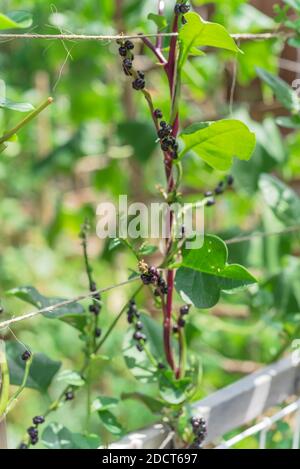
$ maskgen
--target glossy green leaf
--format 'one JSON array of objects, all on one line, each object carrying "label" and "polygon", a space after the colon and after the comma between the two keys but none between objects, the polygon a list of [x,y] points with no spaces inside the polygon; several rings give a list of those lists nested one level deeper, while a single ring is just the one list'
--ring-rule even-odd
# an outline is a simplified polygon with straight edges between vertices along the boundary
[{"label": "glossy green leaf", "polygon": [[265,201],[278,219],[286,225],[296,225],[300,223],[300,198],[291,188],[275,177],[267,174],[264,174],[260,176],[259,186]]},{"label": "glossy green leaf", "polygon": [[300,100],[297,95],[295,91],[291,87],[291,86],[280,78],[261,68],[257,68],[257,73],[260,78],[272,89],[276,97],[282,104],[285,107],[293,114],[298,114],[300,111]]},{"label": "glossy green leaf", "polygon": [[226,170],[230,169],[234,157],[244,160],[249,160],[255,148],[256,137],[248,128],[245,124],[237,120],[221,120],[216,122],[210,122],[193,125],[187,128],[181,133],[181,137],[185,144],[185,148],[181,154],[183,156],[190,151],[194,152],[208,164],[215,169],[222,170]]},{"label": "glossy green leaf", "polygon": [[[61,366],[61,362],[55,361],[52,360],[42,353],[35,353],[31,365],[28,378],[26,383],[26,387],[35,389],[41,392],[46,392],[56,374]],[[19,343],[10,341],[6,343],[6,347],[11,384],[19,386],[22,384],[25,368],[25,363],[21,357],[25,350],[23,346]]]},{"label": "glossy green leaf", "polygon": [[46,427],[43,431],[41,440],[44,445],[49,449],[96,449],[101,445],[101,441],[98,435],[90,434],[85,435],[78,433],[74,433],[62,425],[57,423],[53,422]]},{"label": "glossy green leaf", "polygon": [[212,46],[213,47],[225,49],[236,53],[240,51],[235,42],[227,31],[222,25],[205,21],[201,17],[201,16],[194,12],[191,12],[185,15],[187,22],[181,29],[179,35],[179,39],[181,43],[181,47],[180,66],[182,67],[186,60],[191,50],[192,50],[196,47]]},{"label": "glossy green leaf", "polygon": [[32,24],[32,17],[30,13],[23,11],[13,11],[6,14],[0,13],[0,30],[11,29],[29,28]]},{"label": "glossy green leaf", "polygon": [[231,291],[256,283],[256,279],[250,274],[245,267],[237,264],[227,264],[228,252],[226,244],[220,238],[210,235],[205,236],[203,246],[199,249],[184,249],[183,252],[182,262],[176,274],[175,283],[176,289],[185,301],[193,304],[199,308],[209,308],[218,303],[220,297],[221,291]]}]

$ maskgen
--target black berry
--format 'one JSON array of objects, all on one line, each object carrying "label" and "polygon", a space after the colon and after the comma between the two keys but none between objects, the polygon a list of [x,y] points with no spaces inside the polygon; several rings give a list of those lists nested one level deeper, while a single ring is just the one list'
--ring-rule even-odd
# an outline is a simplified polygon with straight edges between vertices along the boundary
[{"label": "black berry", "polygon": [[42,416],[37,416],[33,418],[33,423],[36,425],[43,424],[45,422],[45,418]]},{"label": "black berry", "polygon": [[215,199],[211,199],[206,202],[206,206],[209,207],[214,206],[216,203]]},{"label": "black berry", "polygon": [[97,315],[99,314],[100,310],[100,308],[98,304],[93,304],[89,306],[89,311],[94,314]]},{"label": "black berry", "polygon": [[140,321],[139,321],[135,324],[135,328],[140,331],[141,330],[143,329],[143,323]]},{"label": "black berry", "polygon": [[158,369],[162,370],[166,368],[164,364],[160,362],[159,364],[158,362]]},{"label": "black berry", "polygon": [[143,345],[139,343],[136,345],[137,350],[140,352],[142,352],[144,349]]},{"label": "black berry", "polygon": [[101,337],[102,331],[100,328],[96,328],[95,332],[95,336],[96,338],[100,338]]},{"label": "black berry", "polygon": [[188,314],[190,309],[190,306],[189,305],[185,305],[181,307],[180,310],[180,314],[183,316]]},{"label": "black berry", "polygon": [[69,391],[65,393],[65,399],[66,401],[70,401],[74,399],[74,393],[71,391]]},{"label": "black berry", "polygon": [[163,115],[162,111],[159,109],[154,110],[154,114],[153,112],[155,118],[160,119],[162,119]]},{"label": "black berry", "polygon": [[216,195],[220,195],[224,193],[224,191],[223,187],[219,186],[215,189],[215,193]]},{"label": "black berry", "polygon": [[25,443],[21,443],[18,448],[19,449],[28,449],[28,447]]},{"label": "black berry", "polygon": [[232,186],[234,183],[234,177],[231,175],[230,174],[227,178],[227,182],[228,186]]},{"label": "black berry", "polygon": [[22,356],[21,357],[24,362],[25,360],[25,362],[29,360],[31,356],[31,352],[27,350],[22,354]]},{"label": "black berry", "polygon": [[135,341],[136,340],[139,341],[143,339],[144,336],[141,332],[137,331],[137,333],[136,331],[133,337]]},{"label": "black berry", "polygon": [[1,315],[4,311],[4,308],[0,305],[0,313]]},{"label": "black berry", "polygon": [[125,60],[124,58],[123,65],[125,68],[130,70],[131,69],[133,65],[132,61],[128,58],[126,58]]},{"label": "black berry", "polygon": [[134,49],[134,45],[133,42],[129,41],[131,40],[126,40],[125,44],[125,48],[129,50],[133,50]]},{"label": "black berry", "polygon": [[184,319],[183,318],[179,318],[178,323],[178,327],[180,328],[184,328],[186,323]]},{"label": "black berry", "polygon": [[132,85],[133,89],[138,90],[143,90],[145,87],[145,80],[141,78],[137,78],[137,79],[133,81]]},{"label": "black berry", "polygon": [[123,46],[122,45],[119,49],[119,53],[121,57],[126,57],[127,53],[127,48]]}]

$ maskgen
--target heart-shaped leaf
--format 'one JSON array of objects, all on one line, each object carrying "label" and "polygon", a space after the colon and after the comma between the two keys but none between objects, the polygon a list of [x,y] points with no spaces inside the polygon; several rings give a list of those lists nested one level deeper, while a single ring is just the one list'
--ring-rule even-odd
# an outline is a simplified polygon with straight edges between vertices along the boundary
[{"label": "heart-shaped leaf", "polygon": [[214,122],[207,122],[193,125],[187,128],[181,133],[181,137],[185,144],[185,148],[181,154],[182,158],[188,151],[193,151],[209,165],[215,169],[224,171],[230,169],[233,162],[233,158],[236,157],[242,160],[249,160],[255,148],[256,139],[254,133],[251,132],[245,124],[237,120],[222,120]]},{"label": "heart-shaped leaf", "polygon": [[205,235],[203,245],[200,249],[183,249],[181,265],[177,272],[175,280],[175,285],[178,292],[186,302],[194,304],[197,308],[209,308],[218,303],[220,297],[221,291],[231,291],[256,283],[256,279],[243,266],[236,264],[227,264],[228,256],[228,252],[226,244],[218,237],[211,235]]},{"label": "heart-shaped leaf", "polygon": [[205,21],[201,17],[201,16],[194,12],[191,12],[185,15],[187,22],[181,29],[179,34],[179,38],[181,45],[181,50],[179,62],[181,67],[183,66],[190,52],[196,47],[210,46],[225,49],[236,53],[240,51],[235,42],[227,31],[222,25]]}]

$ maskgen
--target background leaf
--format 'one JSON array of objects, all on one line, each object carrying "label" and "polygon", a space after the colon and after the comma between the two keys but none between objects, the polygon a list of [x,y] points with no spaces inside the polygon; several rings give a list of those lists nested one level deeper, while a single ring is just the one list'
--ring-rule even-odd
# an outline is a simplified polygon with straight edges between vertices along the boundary
[{"label": "background leaf", "polygon": [[[28,378],[25,387],[35,389],[41,392],[46,392],[56,374],[61,366],[61,362],[54,361],[42,353],[35,353],[31,365]],[[25,350],[23,346],[19,343],[10,341],[6,343],[6,347],[10,377],[11,384],[19,386],[22,384],[25,368],[25,363],[21,357]]]}]

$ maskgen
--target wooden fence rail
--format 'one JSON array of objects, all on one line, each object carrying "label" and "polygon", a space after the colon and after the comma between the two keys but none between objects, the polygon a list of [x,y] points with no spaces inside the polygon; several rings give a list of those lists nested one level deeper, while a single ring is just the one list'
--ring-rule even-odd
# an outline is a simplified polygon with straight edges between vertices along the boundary
[{"label": "wooden fence rail", "polygon": [[[283,403],[288,398],[300,394],[300,363],[291,357],[287,357],[244,378],[229,386],[222,389],[193,405],[193,415],[202,416],[207,420],[208,432],[206,443],[217,442],[227,432],[236,429],[262,415],[265,411],[273,406]],[[170,430],[162,425],[154,426],[128,435],[110,446],[116,449],[135,448],[158,449],[167,438]]]}]

